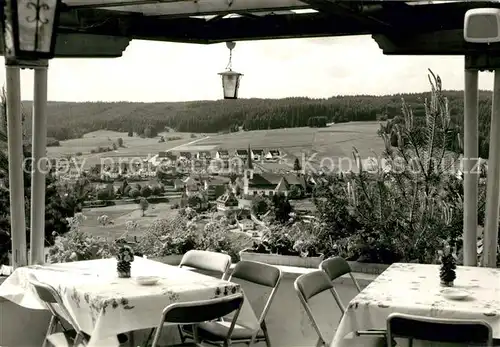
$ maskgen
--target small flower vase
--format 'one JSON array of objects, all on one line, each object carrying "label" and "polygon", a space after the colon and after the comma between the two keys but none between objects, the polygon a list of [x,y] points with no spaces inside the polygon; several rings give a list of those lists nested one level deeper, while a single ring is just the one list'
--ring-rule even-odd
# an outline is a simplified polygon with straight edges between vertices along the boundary
[{"label": "small flower vase", "polygon": [[120,260],[117,264],[117,269],[118,277],[121,278],[130,278],[131,276],[131,263],[129,262],[120,262]]},{"label": "small flower vase", "polygon": [[454,281],[449,282],[443,281],[441,281],[441,286],[446,287],[453,287],[454,285]]},{"label": "small flower vase", "polygon": [[446,245],[443,251],[439,251],[440,260],[441,264],[440,271],[440,280],[441,286],[448,287],[452,287],[456,278],[456,271],[455,273],[456,265],[456,255],[451,251],[451,247],[448,245]]},{"label": "small flower vase", "polygon": [[120,247],[116,256],[117,260],[117,272],[119,278],[131,278],[131,263],[134,259],[133,251],[130,246],[124,245]]}]

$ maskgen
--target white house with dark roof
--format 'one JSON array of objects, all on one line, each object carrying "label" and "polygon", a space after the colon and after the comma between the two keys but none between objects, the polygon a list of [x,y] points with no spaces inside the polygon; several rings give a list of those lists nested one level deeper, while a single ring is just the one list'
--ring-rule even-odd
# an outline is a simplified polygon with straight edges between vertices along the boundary
[{"label": "white house with dark roof", "polygon": [[[243,179],[243,191],[244,195],[254,196],[255,195],[272,196],[278,192],[277,189],[283,179],[282,175],[277,174],[268,172],[257,173],[253,173],[253,170],[247,170]],[[282,185],[279,192],[285,193],[286,188]]]},{"label": "white house with dark roof", "polygon": [[270,149],[265,156],[265,160],[268,161],[275,162],[273,161],[278,161],[281,157],[281,151],[277,149]]},{"label": "white house with dark roof", "polygon": [[186,178],[183,181],[187,197],[188,196],[189,196],[200,191],[201,190],[200,183],[194,178],[190,176]]},{"label": "white house with dark roof", "polygon": [[229,158],[229,152],[230,151],[221,149],[217,151],[215,155],[215,159],[228,160]]},{"label": "white house with dark roof", "polygon": [[249,154],[247,149],[237,149],[235,152],[235,156],[243,160],[245,160],[247,159]]},{"label": "white house with dark roof", "polygon": [[212,158],[210,151],[201,151],[196,154],[196,158],[200,160],[211,160]]},{"label": "white house with dark roof", "polygon": [[235,197],[233,193],[225,193],[217,198],[216,202],[218,211],[234,211],[239,209],[239,202],[237,198]]},{"label": "white house with dark roof", "polygon": [[179,159],[190,160],[191,160],[192,156],[191,152],[180,152],[179,157]]},{"label": "white house with dark roof", "polygon": [[264,150],[260,149],[251,149],[252,160],[253,159],[255,161],[259,161],[263,160],[265,156],[264,155]]}]

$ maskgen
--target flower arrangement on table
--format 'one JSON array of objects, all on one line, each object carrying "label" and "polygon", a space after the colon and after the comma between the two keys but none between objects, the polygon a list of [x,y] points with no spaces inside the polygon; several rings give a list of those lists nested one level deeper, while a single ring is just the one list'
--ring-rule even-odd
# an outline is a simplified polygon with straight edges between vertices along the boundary
[{"label": "flower arrangement on table", "polygon": [[444,249],[439,251],[438,252],[440,259],[441,264],[440,271],[440,276],[442,286],[452,287],[454,281],[456,278],[455,268],[456,270],[457,257],[448,243],[444,243]]},{"label": "flower arrangement on table", "polygon": [[116,255],[117,263],[117,267],[118,277],[123,278],[131,278],[131,264],[134,260],[134,253],[131,247],[124,243],[119,243],[119,247]]}]

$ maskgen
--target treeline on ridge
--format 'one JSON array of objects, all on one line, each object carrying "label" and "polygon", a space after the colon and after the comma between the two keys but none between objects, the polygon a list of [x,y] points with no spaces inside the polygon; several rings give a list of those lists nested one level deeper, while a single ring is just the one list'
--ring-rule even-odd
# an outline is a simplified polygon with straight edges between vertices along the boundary
[{"label": "treeline on ridge", "polygon": [[[48,102],[48,137],[61,140],[81,137],[85,133],[103,129],[124,132],[133,132],[147,136],[154,136],[168,127],[181,132],[197,132],[210,133],[246,130],[270,129],[311,126],[322,126],[330,122],[370,121],[390,119],[401,115],[401,98],[411,105],[416,118],[425,117],[424,100],[430,93],[417,93],[385,96],[362,95],[358,96],[337,96],[326,99],[314,99],[301,97],[281,99],[250,99],[180,102],[136,103],[130,102]],[[479,112],[480,142],[480,156],[487,159],[490,117],[491,111],[491,92],[481,90]],[[463,91],[447,91],[453,124],[463,133]],[[24,101],[24,107],[28,118],[25,123],[27,127],[31,127],[31,116],[32,102]]]}]

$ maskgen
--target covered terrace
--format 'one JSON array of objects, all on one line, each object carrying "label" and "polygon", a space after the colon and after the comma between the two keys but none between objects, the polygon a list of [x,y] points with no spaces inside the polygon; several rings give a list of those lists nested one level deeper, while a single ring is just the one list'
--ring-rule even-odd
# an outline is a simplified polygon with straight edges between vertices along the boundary
[{"label": "covered terrace", "polygon": [[[309,37],[324,37],[354,35],[371,35],[386,55],[463,55],[465,72],[465,123],[464,158],[465,183],[464,224],[465,264],[476,265],[477,188],[478,176],[470,170],[477,163],[478,151],[477,98],[478,70],[490,70],[499,67],[500,43],[471,43],[464,40],[464,16],[468,10],[476,8],[500,8],[500,4],[494,1],[476,2],[383,1],[279,0],[271,1],[208,0],[63,0],[55,24],[55,58],[76,57],[120,57],[130,41],[136,39],[206,44],[235,41]],[[22,63],[7,64],[7,79],[10,170],[14,267],[27,265],[24,219],[21,166],[20,88],[19,70]],[[492,131],[491,152],[488,179],[487,223],[484,244],[485,253],[484,266],[496,266],[498,212],[500,201],[497,193],[500,182],[500,155],[496,137]],[[48,60],[35,60],[35,78],[33,138],[33,158],[36,163],[45,155],[47,80]],[[44,175],[36,170],[33,175],[31,257],[34,263],[43,262]],[[39,0],[34,3],[56,4],[56,1]],[[497,124],[495,111],[492,124]],[[500,108],[494,103],[494,110]]]},{"label": "covered terrace", "polygon": [[[46,142],[47,70],[51,58],[92,57],[120,58],[131,39],[206,44],[251,40],[344,36],[351,35],[371,35],[385,55],[464,55],[465,91],[465,123],[464,160],[464,266],[477,266],[476,235],[477,223],[478,175],[472,171],[478,156],[478,71],[496,70],[488,174],[487,221],[484,233],[483,267],[495,267],[498,238],[500,169],[500,101],[497,96],[500,91],[500,43],[472,43],[464,41],[464,17],[467,11],[476,8],[500,8],[500,3],[493,1],[460,2],[402,1],[261,0],[61,0],[59,13],[54,16],[55,43],[54,54],[26,59],[14,55],[6,63],[9,164],[13,267],[18,268],[28,265],[26,245],[22,164],[22,134],[20,88],[20,68],[34,68],[33,158],[36,163],[45,156]],[[31,211],[30,265],[44,263],[44,252],[45,178],[42,170],[33,172]],[[56,0],[18,0],[19,4],[32,5],[37,16],[42,5],[56,5]],[[14,15],[7,8],[6,15]]]}]

